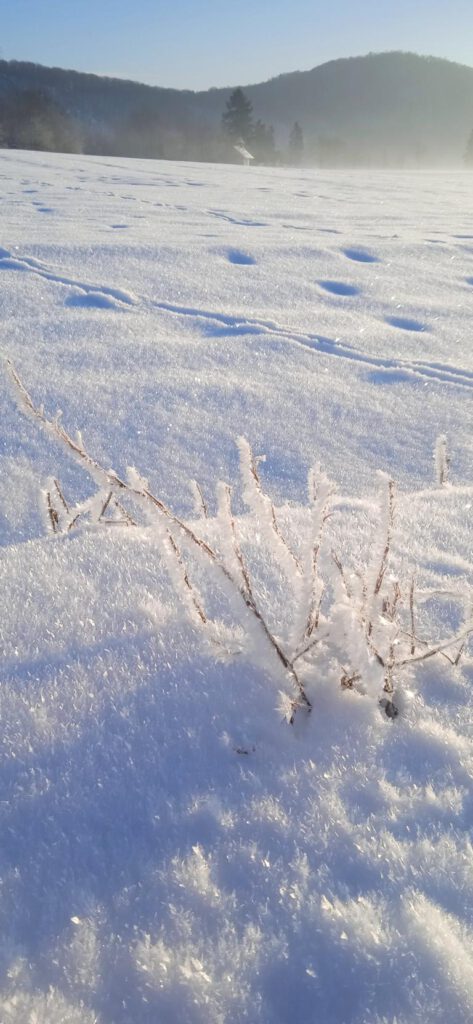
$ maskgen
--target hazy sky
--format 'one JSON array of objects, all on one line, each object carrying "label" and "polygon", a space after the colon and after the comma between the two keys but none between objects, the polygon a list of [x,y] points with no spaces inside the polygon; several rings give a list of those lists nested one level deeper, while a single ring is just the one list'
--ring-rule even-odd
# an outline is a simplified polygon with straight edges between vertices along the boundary
[{"label": "hazy sky", "polygon": [[134,79],[158,85],[197,89],[262,81],[282,72],[307,69],[331,59],[375,51],[401,49],[440,56],[473,66],[473,0],[269,0],[88,0],[0,0],[0,53],[3,58],[23,60]]}]

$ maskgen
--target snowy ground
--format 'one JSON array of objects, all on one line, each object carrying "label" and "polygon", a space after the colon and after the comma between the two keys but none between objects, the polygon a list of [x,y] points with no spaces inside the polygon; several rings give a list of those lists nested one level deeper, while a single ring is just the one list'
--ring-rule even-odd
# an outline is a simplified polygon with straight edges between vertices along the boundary
[{"label": "snowy ground", "polygon": [[[57,474],[67,496],[78,502],[91,493],[90,479],[18,409],[3,370],[0,475],[1,739],[0,786],[0,1020],[6,1024],[293,1024],[470,1024],[473,1017],[473,818],[472,643],[456,668],[440,655],[410,669],[395,722],[385,718],[374,696],[341,689],[332,671],[313,671],[306,680],[313,711],[287,726],[276,708],[288,681],[261,656],[216,662],[185,615],[165,568],[159,529],[82,527],[64,536],[47,536],[39,495],[46,479]],[[187,520],[194,514],[189,479],[197,478],[215,515],[215,482],[238,478],[237,435],[268,456],[260,472],[297,549],[308,468],[319,459],[342,495],[328,524],[328,544],[347,554],[351,567],[369,551],[379,468],[398,482],[393,569],[408,580],[416,568],[418,587],[451,591],[451,598],[428,602],[422,623],[436,641],[461,630],[468,590],[473,585],[472,390],[473,229],[470,222],[471,174],[377,174],[250,169],[5,152],[0,153],[0,349],[14,364],[35,401],[52,414],[60,407],[67,430],[81,429],[88,451],[122,476],[135,464],[157,494]],[[242,529],[261,570],[261,594],[272,603],[283,639],[291,621],[291,601],[279,580],[271,593],[258,530],[242,518]],[[436,487],[432,451],[437,435],[446,434],[452,460],[449,486]]]}]

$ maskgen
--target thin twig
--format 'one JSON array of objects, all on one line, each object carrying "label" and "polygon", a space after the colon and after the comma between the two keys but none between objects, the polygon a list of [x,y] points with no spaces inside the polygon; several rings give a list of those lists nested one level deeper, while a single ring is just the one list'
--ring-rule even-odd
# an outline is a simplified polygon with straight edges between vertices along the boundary
[{"label": "thin twig", "polygon": [[415,581],[415,576],[413,576],[411,582],[409,594],[409,603],[411,626],[411,646],[410,650],[411,656],[414,656],[416,648],[415,645],[415,616],[414,603]]},{"label": "thin twig", "polygon": [[328,630],[327,632],[323,634],[311,639],[309,643],[303,648],[296,653],[292,660],[293,665],[296,661],[305,656],[315,647],[320,643],[329,638],[330,634]]},{"label": "thin twig", "polygon": [[253,479],[255,491],[262,502],[269,505],[270,515],[269,521],[272,529],[275,535],[288,553],[299,573],[303,571],[299,560],[290,547],[288,543],[282,534],[278,523],[274,505],[263,490],[257,466],[257,461],[249,444],[248,446],[249,464],[250,473]]},{"label": "thin twig", "polygon": [[391,478],[388,483],[388,520],[386,534],[386,541],[382,556],[379,570],[374,589],[374,595],[377,596],[380,591],[386,571],[391,542],[394,519],[394,483]]},{"label": "thin twig", "polygon": [[346,595],[349,599],[352,598],[352,593],[347,581],[343,566],[337,554],[332,549],[331,555],[332,559],[340,574],[345,591]]},{"label": "thin twig", "polygon": [[106,511],[112,499],[113,495],[113,491],[111,490],[108,494],[104,502],[100,513],[98,517],[99,521],[103,518]]},{"label": "thin twig", "polygon": [[466,640],[461,645],[459,649],[455,658],[451,658],[445,651],[440,652],[441,656],[445,658],[452,666],[457,667],[460,661],[466,645]]},{"label": "thin twig", "polygon": [[47,418],[42,407],[36,408],[29,394],[17,374],[10,360],[6,360],[11,374],[16,385],[23,403],[28,413],[33,416],[41,423],[48,433],[52,433],[55,437],[71,450],[72,454],[84,467],[94,479],[101,479],[103,483],[108,484],[120,491],[127,493],[136,500],[149,502],[180,529],[184,534],[213,560],[218,564],[218,558],[215,552],[207,543],[197,536],[193,530],[177,516],[159,499],[147,488],[136,488],[122,480],[113,470],[105,470],[103,466],[90,456],[82,446],[69,435],[59,422],[58,418],[51,420]]},{"label": "thin twig", "polygon": [[60,528],[59,523],[59,517],[57,511],[52,503],[50,491],[46,491],[46,502],[47,510],[49,518],[51,525],[52,532],[55,533],[59,532]]},{"label": "thin twig", "polygon": [[[373,591],[373,597],[377,597],[380,592],[386,571],[390,549],[394,522],[394,483],[392,479],[388,480],[388,501],[387,514],[386,537],[378,571]],[[373,628],[373,624],[371,614],[366,625],[367,638],[370,638]],[[366,603],[368,599],[368,592],[366,584],[364,590],[364,602]]]},{"label": "thin twig", "polygon": [[55,477],[53,481],[57,493],[62,504],[68,514],[70,510],[61,488],[58,480]]},{"label": "thin twig", "polygon": [[168,529],[167,534],[170,546],[175,555],[178,564],[181,571],[181,575],[184,585],[188,591],[192,602],[197,613],[203,624],[206,625],[208,620],[204,610],[197,597],[189,578],[187,570],[184,564],[180,550],[171,532]]},{"label": "thin twig", "polygon": [[201,486],[196,480],[191,480],[191,486],[193,491],[195,502],[198,507],[201,517],[207,519],[209,518],[208,507],[205,501]]},{"label": "thin twig", "polygon": [[410,657],[398,662],[396,667],[403,667],[406,665],[426,660],[437,654],[442,653],[449,648],[462,641],[466,641],[473,631],[473,622],[460,634],[455,637],[449,639],[448,641],[444,641],[440,644],[421,654],[414,657]]},{"label": "thin twig", "polygon": [[114,504],[117,509],[123,516],[128,525],[133,526],[138,525],[134,519],[125,507],[125,506],[120,503],[116,498]]},{"label": "thin twig", "polygon": [[[250,574],[248,570],[238,538],[234,518],[231,512],[231,504],[228,505],[230,527],[233,541],[234,552],[240,568],[244,585],[245,601],[259,622],[266,636],[284,667],[288,671],[299,694],[300,701],[308,712],[312,709],[311,703],[307,697],[304,687],[294,667],[294,659],[290,660],[286,655],[270,630],[261,612],[257,606],[252,587]],[[289,722],[293,723],[296,708],[295,705]],[[229,499],[231,492],[227,485]]]},{"label": "thin twig", "polygon": [[314,632],[318,629],[320,618],[321,607],[324,589],[324,585],[322,581],[320,584],[320,590],[317,598],[315,598],[314,589],[312,593],[305,632],[305,637],[310,638]]},{"label": "thin twig", "polygon": [[72,530],[77,523],[82,514],[82,512],[78,512],[74,517],[69,523],[67,528],[68,532]]}]

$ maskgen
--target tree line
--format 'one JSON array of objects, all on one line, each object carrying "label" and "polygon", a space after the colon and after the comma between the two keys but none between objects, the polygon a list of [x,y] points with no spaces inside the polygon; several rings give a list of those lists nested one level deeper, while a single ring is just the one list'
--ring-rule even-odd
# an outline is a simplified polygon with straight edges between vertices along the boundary
[{"label": "tree line", "polygon": [[2,98],[0,110],[0,146],[4,148],[67,152],[80,152],[82,148],[82,140],[79,127],[62,109],[51,96],[41,90],[28,89],[20,92],[8,94]]},{"label": "tree line", "polygon": [[234,90],[227,102],[220,128],[213,128],[207,123],[198,123],[191,117],[184,122],[167,118],[149,105],[137,105],[116,116],[114,122],[86,122],[68,113],[47,90],[29,88],[19,92],[12,92],[1,97],[0,114],[0,147],[4,148],[83,153],[129,157],[207,160],[218,162],[234,162],[238,159],[234,149],[235,142],[242,141],[250,148],[256,163],[271,165],[289,162],[293,164],[302,162],[304,147],[302,128],[296,123],[293,127],[286,149],[282,150],[276,147],[274,128],[254,118],[252,105],[240,88]]},{"label": "tree line", "polygon": [[[242,88],[235,88],[226,103],[219,126],[191,116],[165,114],[150,103],[133,103],[126,109],[116,112],[114,119],[100,120],[92,115],[87,121],[68,112],[50,91],[31,88],[7,93],[0,97],[0,148],[12,148],[148,158],[221,162],[240,162],[234,146],[243,142],[256,164],[300,166],[305,164],[325,167],[349,165],[356,162],[338,137],[321,136],[307,144],[300,123],[295,121],[286,140],[276,142],[274,127],[255,116],[251,102]],[[473,129],[464,149],[464,166],[473,168]]]}]

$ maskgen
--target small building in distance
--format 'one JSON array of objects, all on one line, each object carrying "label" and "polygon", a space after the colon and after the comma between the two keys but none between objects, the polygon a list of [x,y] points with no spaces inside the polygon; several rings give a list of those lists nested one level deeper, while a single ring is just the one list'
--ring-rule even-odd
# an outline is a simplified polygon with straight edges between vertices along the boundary
[{"label": "small building in distance", "polygon": [[253,156],[248,150],[243,140],[239,140],[233,147],[242,158],[243,164],[245,166],[249,166],[251,161],[255,159]]}]

